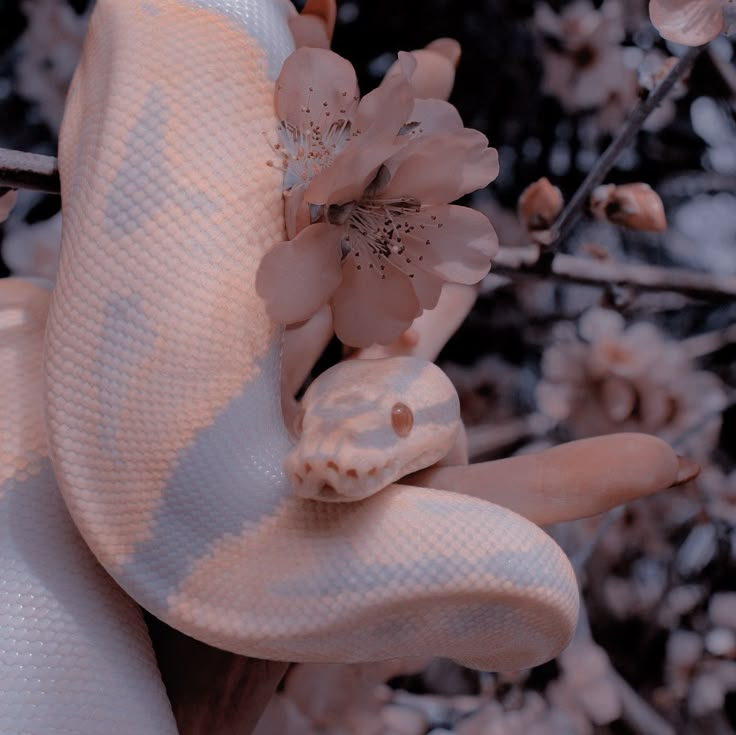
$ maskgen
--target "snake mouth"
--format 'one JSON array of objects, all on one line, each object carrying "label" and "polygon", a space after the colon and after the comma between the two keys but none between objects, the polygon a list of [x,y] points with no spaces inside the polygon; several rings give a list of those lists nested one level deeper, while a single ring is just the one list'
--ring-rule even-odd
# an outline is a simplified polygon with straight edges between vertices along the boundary
[{"label": "snake mouth", "polygon": [[314,499],[318,500],[336,502],[334,501],[346,500],[345,496],[341,495],[333,486],[328,483],[322,483],[317,493],[314,497]]},{"label": "snake mouth", "polygon": [[352,467],[344,469],[334,459],[326,462],[296,455],[286,459],[285,469],[295,491],[301,498],[333,503],[358,501],[376,493],[385,486],[393,482],[398,475],[395,470],[395,462],[390,461],[381,466],[372,466],[367,471]]}]

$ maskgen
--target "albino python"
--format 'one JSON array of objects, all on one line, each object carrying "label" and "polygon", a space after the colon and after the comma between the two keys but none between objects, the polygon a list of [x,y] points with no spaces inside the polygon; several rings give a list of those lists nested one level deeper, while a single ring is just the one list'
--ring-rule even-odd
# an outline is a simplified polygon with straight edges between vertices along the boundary
[{"label": "albino python", "polygon": [[[280,411],[280,327],[269,320],[254,287],[255,272],[266,248],[284,238],[281,174],[268,164],[277,127],[273,103],[274,81],[293,44],[287,22],[291,5],[280,0],[98,0],[67,105],[59,148],[64,218],[63,247],[45,335],[46,427],[54,474],[72,519],[97,560],[134,600],[172,626],[211,645],[250,656],[287,661],[362,662],[409,655],[443,655],[482,669],[522,668],[552,658],[570,639],[577,618],[578,592],[564,553],[535,524],[497,505],[457,494],[390,483],[420,466],[403,449],[416,445],[427,465],[449,450],[457,429],[457,399],[431,364],[413,358],[339,366],[329,373],[330,386],[304,418],[304,442],[294,451]],[[35,285],[16,285],[0,315],[6,368],[16,378],[3,388],[2,400],[20,415],[29,391],[37,390],[43,308],[28,305]],[[103,590],[133,621],[119,628],[121,664],[147,693],[129,692],[143,714],[131,732],[173,732],[169,712],[154,724],[141,725],[163,695],[160,687],[142,687],[154,674],[149,644],[136,638],[142,624],[125,598],[104,578]],[[0,453],[0,502],[18,495],[22,483],[53,485],[37,403],[18,442]],[[84,575],[44,558],[29,573],[55,576],[61,597],[73,608],[86,596]],[[61,644],[77,650],[77,639],[93,640],[87,622],[57,631]],[[56,679],[36,686],[43,696],[65,696],[54,689]],[[30,638],[40,646],[45,623],[40,615]],[[5,616],[3,626],[23,625],[22,617]],[[89,670],[102,683],[104,665]],[[78,556],[92,560],[75,540]],[[408,433],[405,408],[414,416]]]}]

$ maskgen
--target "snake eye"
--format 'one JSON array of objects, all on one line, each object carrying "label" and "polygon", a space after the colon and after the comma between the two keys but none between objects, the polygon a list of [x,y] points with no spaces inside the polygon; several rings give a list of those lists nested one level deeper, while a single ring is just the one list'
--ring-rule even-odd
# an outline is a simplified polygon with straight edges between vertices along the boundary
[{"label": "snake eye", "polygon": [[300,437],[303,431],[303,423],[305,412],[303,408],[298,411],[293,420],[292,427],[293,432],[296,438]]},{"label": "snake eye", "polygon": [[401,438],[408,436],[413,426],[414,417],[410,408],[404,403],[399,402],[394,404],[391,410],[391,422],[394,432]]}]

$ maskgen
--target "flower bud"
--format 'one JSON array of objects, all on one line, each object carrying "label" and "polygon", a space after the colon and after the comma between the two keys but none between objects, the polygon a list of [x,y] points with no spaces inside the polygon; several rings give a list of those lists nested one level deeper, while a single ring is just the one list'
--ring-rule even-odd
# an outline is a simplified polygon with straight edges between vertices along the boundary
[{"label": "flower bud", "polygon": [[591,195],[590,204],[591,212],[598,219],[637,230],[664,232],[667,227],[666,218],[663,205],[659,196],[648,184],[640,183],[634,183],[619,186],[613,185],[603,185],[596,188]]},{"label": "flower bud", "polygon": [[519,218],[535,242],[545,243],[549,242],[549,229],[562,209],[564,203],[561,191],[550,183],[546,177],[542,177],[524,190],[519,198],[518,207]]}]

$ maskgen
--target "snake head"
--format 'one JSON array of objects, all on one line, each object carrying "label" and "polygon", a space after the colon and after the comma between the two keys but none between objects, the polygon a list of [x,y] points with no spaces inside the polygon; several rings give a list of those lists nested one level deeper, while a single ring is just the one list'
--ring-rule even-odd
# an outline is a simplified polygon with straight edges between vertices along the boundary
[{"label": "snake head", "polygon": [[297,494],[305,498],[335,502],[354,501],[368,497],[407,474],[429,466],[443,458],[453,447],[461,425],[458,396],[450,380],[436,365],[416,357],[395,357],[383,359],[347,361],[333,367],[318,377],[306,391],[295,427],[299,440],[285,459],[285,470]]}]

